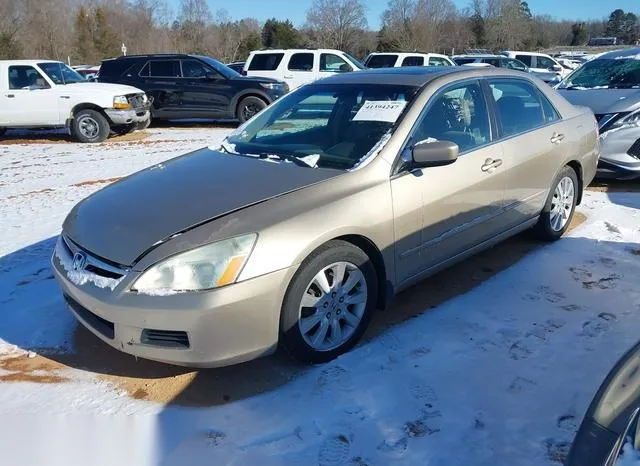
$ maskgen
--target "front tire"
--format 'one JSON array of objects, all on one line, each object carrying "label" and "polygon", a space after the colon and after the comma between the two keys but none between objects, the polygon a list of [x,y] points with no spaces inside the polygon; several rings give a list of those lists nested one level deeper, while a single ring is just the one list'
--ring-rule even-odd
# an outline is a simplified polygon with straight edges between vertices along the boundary
[{"label": "front tire", "polygon": [[560,238],[566,231],[569,227],[574,213],[578,197],[578,193],[579,185],[576,173],[571,167],[565,166],[560,172],[555,179],[544,207],[537,223],[534,227],[534,231],[539,238],[546,241],[554,241]]},{"label": "front tire", "polygon": [[108,121],[102,114],[97,111],[89,109],[84,109],[75,114],[72,123],[72,133],[75,139],[82,143],[98,143],[106,140],[110,132],[110,126]]},{"label": "front tire", "polygon": [[252,96],[250,96],[241,100],[237,108],[236,115],[238,119],[242,124],[264,109],[268,105],[265,101],[260,98]]},{"label": "front tire", "polygon": [[285,350],[301,362],[315,364],[329,361],[353,348],[362,337],[373,315],[377,301],[378,283],[375,268],[369,257],[360,249],[350,243],[335,240],[327,243],[313,253],[304,261],[295,275],[286,293],[282,308],[280,328],[280,341]]}]

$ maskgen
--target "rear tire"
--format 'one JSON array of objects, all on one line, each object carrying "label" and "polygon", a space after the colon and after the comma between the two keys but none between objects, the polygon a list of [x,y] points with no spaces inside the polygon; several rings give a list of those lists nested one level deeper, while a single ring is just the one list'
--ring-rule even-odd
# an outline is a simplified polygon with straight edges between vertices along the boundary
[{"label": "rear tire", "polygon": [[537,223],[533,229],[536,236],[545,241],[554,241],[562,237],[570,225],[575,209],[579,193],[578,190],[580,185],[575,171],[570,166],[565,166],[557,176],[553,183],[546,202]]},{"label": "rear tire", "polygon": [[252,96],[250,96],[241,100],[237,108],[236,116],[241,123],[245,122],[261,111],[268,106],[267,102],[266,102],[260,98]]},{"label": "rear tire", "polygon": [[76,140],[82,143],[98,143],[106,140],[110,133],[110,126],[108,121],[102,114],[97,111],[89,109],[85,109],[80,111],[74,115],[71,126],[72,134]]},{"label": "rear tire", "polygon": [[[378,283],[375,267],[369,257],[360,249],[350,243],[343,241],[335,240],[327,243],[311,254],[301,265],[291,282],[285,296],[281,312],[280,327],[280,342],[286,351],[301,362],[314,364],[327,362],[348,351],[356,345],[363,335],[373,315],[377,301]],[[319,284],[324,282],[324,290]]]}]

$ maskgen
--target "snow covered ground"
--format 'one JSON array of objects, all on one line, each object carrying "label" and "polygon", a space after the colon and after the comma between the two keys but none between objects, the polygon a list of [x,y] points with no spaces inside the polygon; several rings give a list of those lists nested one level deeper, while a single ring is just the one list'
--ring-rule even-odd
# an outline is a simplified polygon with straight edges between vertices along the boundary
[{"label": "snow covered ground", "polygon": [[[220,141],[230,129],[158,129],[146,140],[90,146],[70,143],[0,145],[0,465],[160,464],[191,465],[428,465],[437,466],[552,465],[562,458],[588,404],[612,364],[640,338],[640,193],[587,193],[581,211],[588,219],[561,242],[541,246],[505,271],[468,292],[399,325],[331,363],[305,370],[267,392],[189,407],[137,399],[121,385],[98,376],[98,370],[64,364],[66,354],[88,352],[73,335],[77,324],[67,311],[47,266],[54,239],[67,212],[76,202],[116,178],[187,151]],[[252,382],[250,368],[236,368],[238,390]],[[279,377],[278,370],[268,362],[261,367]],[[129,371],[122,379],[137,377]],[[224,370],[206,372],[227,375]]]}]

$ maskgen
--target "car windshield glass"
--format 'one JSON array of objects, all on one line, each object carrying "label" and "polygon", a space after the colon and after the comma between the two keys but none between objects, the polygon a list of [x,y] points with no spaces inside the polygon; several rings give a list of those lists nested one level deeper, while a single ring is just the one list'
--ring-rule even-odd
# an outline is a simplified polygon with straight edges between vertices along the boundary
[{"label": "car windshield glass", "polygon": [[369,84],[310,84],[282,98],[228,137],[220,149],[229,153],[300,162],[306,166],[341,169],[345,170],[352,169],[386,141],[406,108],[417,93],[419,88],[412,86]]},{"label": "car windshield glass", "polygon": [[349,54],[348,53],[344,53],[345,56],[352,62],[355,67],[362,70],[363,69],[365,69],[365,67],[361,61],[360,63],[360,61]]},{"label": "car windshield glass", "polygon": [[204,56],[198,56],[197,58],[201,60],[210,66],[217,71],[227,79],[233,78],[242,76],[241,74],[232,69],[218,61],[210,57]]},{"label": "car windshield glass", "polygon": [[567,77],[559,87],[567,89],[578,89],[582,88],[586,89],[599,88],[640,88],[640,59],[630,57],[626,58],[607,59],[601,58],[588,62]]},{"label": "car windshield glass", "polygon": [[38,66],[56,85],[61,85],[87,81],[80,74],[66,65],[60,62],[48,62],[46,63],[39,63]]}]

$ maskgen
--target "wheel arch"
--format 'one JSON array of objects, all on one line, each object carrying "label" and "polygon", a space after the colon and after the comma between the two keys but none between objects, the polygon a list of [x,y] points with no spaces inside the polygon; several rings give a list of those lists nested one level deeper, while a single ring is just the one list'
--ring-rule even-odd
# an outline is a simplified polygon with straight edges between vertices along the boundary
[{"label": "wheel arch", "polygon": [[579,205],[582,201],[584,185],[583,176],[583,170],[582,166],[580,162],[576,160],[571,160],[565,165],[573,169],[576,174],[578,181],[578,194],[576,202],[576,205]]},{"label": "wheel arch", "polygon": [[68,118],[66,122],[66,126],[69,127],[71,126],[71,122],[74,118],[77,113],[83,110],[92,110],[96,111],[102,115],[106,119],[110,126],[114,124],[113,123],[110,118],[106,115],[103,108],[95,104],[86,102],[77,104],[72,108]]},{"label": "wheel arch", "polygon": [[237,94],[234,98],[232,102],[231,109],[233,109],[233,116],[237,115],[238,110],[240,104],[242,100],[248,97],[255,97],[260,99],[265,102],[267,106],[271,104],[272,100],[267,94],[260,91],[256,89],[248,89]]}]

